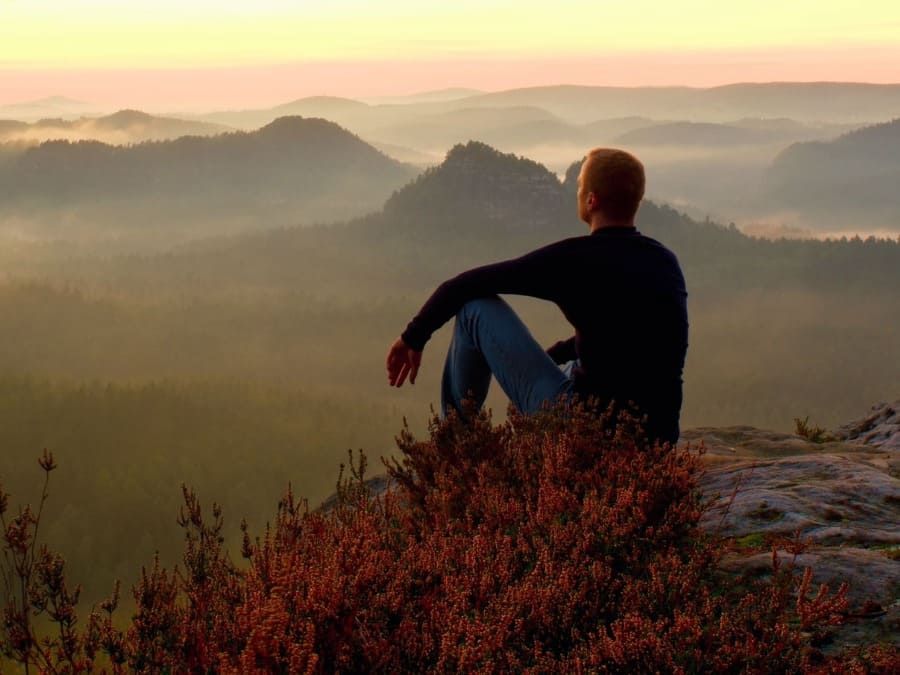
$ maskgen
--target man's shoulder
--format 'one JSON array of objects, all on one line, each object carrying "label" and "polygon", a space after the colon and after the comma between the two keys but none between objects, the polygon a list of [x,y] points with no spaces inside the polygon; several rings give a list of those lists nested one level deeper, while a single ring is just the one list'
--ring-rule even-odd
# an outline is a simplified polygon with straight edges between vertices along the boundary
[{"label": "man's shoulder", "polygon": [[624,249],[641,250],[654,253],[665,257],[677,264],[678,260],[674,252],[664,244],[656,239],[647,236],[636,229],[626,234],[620,234],[612,236],[597,236],[593,234],[582,235],[564,238],[540,247],[531,252],[535,254],[546,253],[560,253],[568,251],[576,251],[588,249],[611,251],[620,251]]},{"label": "man's shoulder", "polygon": [[619,232],[610,236],[599,236],[595,234],[590,234],[570,237],[559,240],[545,248],[557,246],[561,248],[593,246],[600,248],[612,248],[624,246],[645,248],[668,252],[674,256],[674,252],[661,242],[644,234],[635,228],[634,230],[624,233]]},{"label": "man's shoulder", "polygon": [[658,240],[648,236],[638,233],[638,236],[643,244],[649,248],[657,251],[677,264],[678,260],[676,254],[667,246]]}]

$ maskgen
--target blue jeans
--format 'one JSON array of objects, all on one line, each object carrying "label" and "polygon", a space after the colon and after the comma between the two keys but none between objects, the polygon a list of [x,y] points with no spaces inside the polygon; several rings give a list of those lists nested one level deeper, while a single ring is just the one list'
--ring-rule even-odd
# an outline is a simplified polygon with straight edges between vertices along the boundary
[{"label": "blue jeans", "polygon": [[450,407],[462,413],[461,401],[465,398],[473,400],[480,409],[486,398],[492,374],[518,410],[527,414],[538,412],[545,402],[555,402],[559,397],[571,394],[573,385],[570,373],[577,362],[570,362],[562,366],[557,365],[537,342],[511,307],[496,295],[468,302],[457,314],[453,335],[445,363],[441,385],[442,417]]}]

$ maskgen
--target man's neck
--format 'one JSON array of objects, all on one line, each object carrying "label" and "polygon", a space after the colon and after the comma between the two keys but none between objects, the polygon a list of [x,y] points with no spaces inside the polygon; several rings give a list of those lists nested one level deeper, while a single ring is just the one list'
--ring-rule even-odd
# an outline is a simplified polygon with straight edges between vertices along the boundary
[{"label": "man's neck", "polygon": [[594,217],[590,223],[590,233],[593,234],[596,232],[606,229],[615,228],[633,228],[635,227],[633,219],[629,221],[614,221],[601,217]]}]

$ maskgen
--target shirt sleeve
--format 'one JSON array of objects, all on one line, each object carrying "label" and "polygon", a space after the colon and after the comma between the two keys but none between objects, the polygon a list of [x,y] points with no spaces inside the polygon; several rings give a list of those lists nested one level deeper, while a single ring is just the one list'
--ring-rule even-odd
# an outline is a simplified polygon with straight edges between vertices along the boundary
[{"label": "shirt sleeve", "polygon": [[499,294],[516,294],[551,300],[556,298],[566,260],[566,240],[533,251],[521,257],[472,269],[442,283],[429,298],[401,335],[404,342],[414,350],[421,351],[434,332],[459,312],[463,305],[473,299]]}]

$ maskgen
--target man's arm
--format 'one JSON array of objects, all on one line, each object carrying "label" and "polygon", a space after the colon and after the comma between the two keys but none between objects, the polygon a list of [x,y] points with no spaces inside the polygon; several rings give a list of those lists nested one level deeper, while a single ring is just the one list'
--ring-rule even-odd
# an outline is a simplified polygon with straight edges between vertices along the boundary
[{"label": "man's arm", "polygon": [[560,286],[560,276],[566,271],[564,254],[567,244],[565,240],[536,250],[518,258],[472,269],[441,284],[426,302],[401,335],[403,342],[412,349],[420,353],[433,333],[451,318],[456,315],[465,303],[477,298],[500,294],[516,294],[552,300],[557,296],[557,290]]},{"label": "man's arm", "polygon": [[556,364],[563,364],[576,359],[577,355],[575,345],[575,338],[574,336],[566,340],[557,342],[550,346],[546,351]]}]

